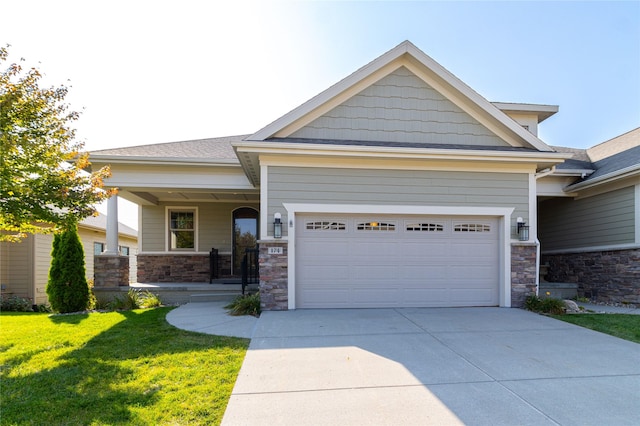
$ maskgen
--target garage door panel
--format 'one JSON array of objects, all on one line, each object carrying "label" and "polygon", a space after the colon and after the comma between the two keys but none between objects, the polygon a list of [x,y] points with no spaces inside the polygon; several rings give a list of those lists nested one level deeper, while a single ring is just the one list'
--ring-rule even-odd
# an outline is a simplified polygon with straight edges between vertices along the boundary
[{"label": "garage door panel", "polygon": [[[340,307],[455,306],[494,306],[498,304],[498,220],[494,218],[469,218],[377,216],[318,215],[311,218],[297,217],[298,230],[311,222],[313,230],[302,229],[296,240],[296,306],[302,308]],[[331,226],[340,230],[329,230]]]}]

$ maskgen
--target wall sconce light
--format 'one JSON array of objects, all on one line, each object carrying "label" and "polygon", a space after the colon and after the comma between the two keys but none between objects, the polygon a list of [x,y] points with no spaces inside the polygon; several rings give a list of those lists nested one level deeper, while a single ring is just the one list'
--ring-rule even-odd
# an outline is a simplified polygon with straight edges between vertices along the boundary
[{"label": "wall sconce light", "polygon": [[522,217],[518,217],[517,220],[517,232],[519,236],[519,240],[522,241],[528,241],[529,239],[529,226],[527,225]]},{"label": "wall sconce light", "polygon": [[282,238],[282,229],[281,214],[279,213],[275,213],[274,216],[274,238],[278,238],[276,239]]}]

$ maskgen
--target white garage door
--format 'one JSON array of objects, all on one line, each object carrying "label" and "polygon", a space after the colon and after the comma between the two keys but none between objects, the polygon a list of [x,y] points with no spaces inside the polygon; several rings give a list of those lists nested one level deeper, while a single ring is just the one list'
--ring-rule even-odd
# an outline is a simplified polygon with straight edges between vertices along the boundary
[{"label": "white garage door", "polygon": [[495,306],[499,303],[498,219],[489,217],[452,217],[373,215],[324,215],[298,215],[296,222],[296,307],[301,308],[395,307]]}]

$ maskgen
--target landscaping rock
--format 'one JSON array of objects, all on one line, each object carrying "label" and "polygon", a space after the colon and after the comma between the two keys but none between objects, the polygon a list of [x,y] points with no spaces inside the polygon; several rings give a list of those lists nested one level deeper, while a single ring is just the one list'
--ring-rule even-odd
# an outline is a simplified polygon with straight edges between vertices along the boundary
[{"label": "landscaping rock", "polygon": [[580,308],[579,307],[575,301],[569,300],[565,300],[562,302],[564,302],[566,310],[566,312],[570,313],[581,312]]}]

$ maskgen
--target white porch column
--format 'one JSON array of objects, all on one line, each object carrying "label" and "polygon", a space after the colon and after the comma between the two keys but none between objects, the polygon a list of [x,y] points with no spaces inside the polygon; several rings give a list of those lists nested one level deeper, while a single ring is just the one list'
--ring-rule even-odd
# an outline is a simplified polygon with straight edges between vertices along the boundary
[{"label": "white porch column", "polygon": [[107,200],[107,214],[106,237],[106,250],[101,254],[108,255],[119,255],[118,244],[118,195],[114,195]]}]

